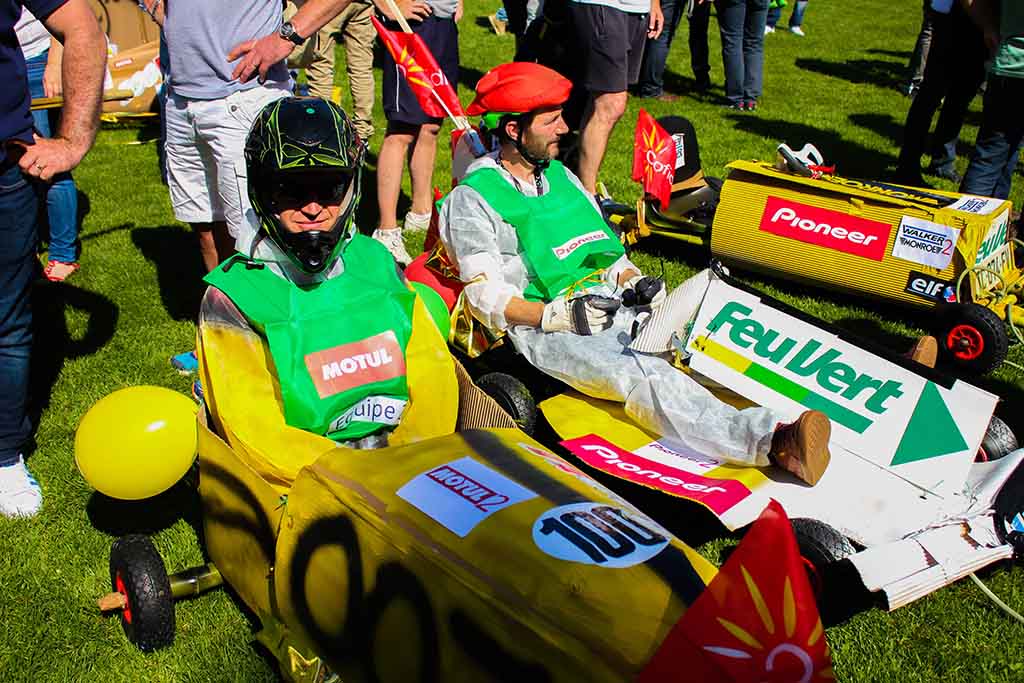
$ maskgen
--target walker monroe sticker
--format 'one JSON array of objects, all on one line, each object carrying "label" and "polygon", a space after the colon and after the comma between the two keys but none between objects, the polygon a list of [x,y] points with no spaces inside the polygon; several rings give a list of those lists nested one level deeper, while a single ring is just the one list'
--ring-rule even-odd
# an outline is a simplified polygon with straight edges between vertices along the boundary
[{"label": "walker monroe sticker", "polygon": [[961,230],[915,217],[903,216],[893,245],[892,256],[898,258],[942,270],[948,267],[954,252],[954,248]]}]

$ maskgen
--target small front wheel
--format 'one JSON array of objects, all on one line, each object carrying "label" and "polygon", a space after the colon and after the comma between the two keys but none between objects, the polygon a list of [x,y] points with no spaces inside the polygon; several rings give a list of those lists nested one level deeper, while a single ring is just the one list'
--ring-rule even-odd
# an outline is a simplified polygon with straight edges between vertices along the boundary
[{"label": "small front wheel", "polygon": [[1004,324],[997,314],[985,307],[974,303],[948,305],[942,310],[937,336],[943,357],[954,365],[971,374],[982,375],[992,371],[1004,361],[1008,352],[1009,340]]},{"label": "small front wheel", "polygon": [[491,372],[480,377],[476,382],[477,387],[497,402],[502,409],[512,417],[524,433],[532,435],[535,429],[537,420],[537,410],[536,403],[531,393],[524,383],[512,376],[502,372]]},{"label": "small front wheel", "polygon": [[122,626],[128,639],[143,651],[148,652],[168,646],[173,642],[175,629],[175,614],[169,578],[163,561],[149,537],[144,535],[134,534],[119,538],[112,546],[109,563],[112,590],[124,596],[124,606],[120,613]]},{"label": "small front wheel", "polygon": [[824,584],[822,575],[826,567],[853,554],[857,551],[848,539],[837,530],[828,524],[812,518],[794,518],[791,522],[799,550],[818,603],[821,605],[825,596]]}]

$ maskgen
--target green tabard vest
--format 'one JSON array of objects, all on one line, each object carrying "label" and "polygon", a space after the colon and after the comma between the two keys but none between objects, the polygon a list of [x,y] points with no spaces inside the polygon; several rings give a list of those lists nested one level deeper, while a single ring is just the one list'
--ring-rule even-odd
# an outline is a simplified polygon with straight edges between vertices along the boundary
[{"label": "green tabard vest", "polygon": [[466,176],[461,182],[477,191],[496,213],[515,228],[526,260],[534,277],[523,292],[527,300],[549,302],[564,293],[566,289],[590,275],[611,265],[624,254],[624,248],[582,191],[570,181],[562,164],[553,160],[544,172],[550,191],[538,197],[525,197],[494,168],[479,169]]},{"label": "green tabard vest", "polygon": [[393,259],[383,246],[364,236],[356,235],[341,253],[347,267],[342,274],[309,288],[302,288],[264,268],[254,267],[239,260],[226,271],[220,265],[207,275],[205,281],[223,291],[266,338],[280,385],[285,419],[288,425],[340,441],[359,438],[397,425],[408,400],[404,354],[412,331],[412,316],[415,294],[406,288],[396,273]]}]

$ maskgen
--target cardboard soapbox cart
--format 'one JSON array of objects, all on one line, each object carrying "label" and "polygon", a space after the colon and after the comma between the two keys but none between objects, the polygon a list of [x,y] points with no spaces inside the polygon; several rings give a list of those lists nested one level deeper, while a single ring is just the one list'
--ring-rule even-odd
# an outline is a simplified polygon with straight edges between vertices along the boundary
[{"label": "cardboard soapbox cart", "polygon": [[673,311],[674,295],[647,322],[633,342],[633,349],[650,352],[673,352],[688,359],[688,371],[698,373],[717,395],[741,407],[754,404],[770,406],[789,420],[808,408],[824,411],[832,420],[831,464],[819,483],[811,488],[775,467],[766,470],[731,466],[714,452],[699,452],[681,442],[644,431],[631,422],[619,405],[568,392],[546,399],[539,408],[564,445],[586,468],[704,506],[731,530],[751,522],[772,498],[780,501],[793,521],[803,556],[818,571],[834,561],[849,559],[868,591],[878,591],[892,610],[988,565],[1024,552],[1024,449],[1018,449],[1011,433],[1000,452],[990,447],[989,462],[975,462],[998,398],[990,393],[863,342],[764,295],[715,270],[693,325],[685,328]]},{"label": "cardboard soapbox cart", "polygon": [[[286,679],[298,681],[369,680],[396,683],[423,681],[683,681],[704,670],[703,680],[761,681],[767,672],[793,679],[833,680],[824,633],[786,516],[777,510],[769,535],[757,542],[771,549],[772,563],[750,560],[720,570],[636,508],[516,428],[514,422],[455,365],[455,380],[437,370],[429,395],[410,395],[409,420],[417,400],[428,402],[427,421],[457,405],[456,433],[415,440],[405,419],[386,448],[355,450],[267,419],[250,420],[248,416],[280,414],[265,358],[245,353],[246,337],[201,326],[198,349],[206,398],[198,413],[198,483],[203,512],[203,539],[211,564],[169,575],[150,538],[139,535],[123,537],[114,543],[110,559],[112,591],[100,605],[118,611],[127,637],[146,651],[171,644],[174,637],[174,600],[226,583],[259,619],[258,640],[275,656]],[[761,650],[746,654],[754,634]],[[787,624],[767,633],[765,623]]]},{"label": "cardboard soapbox cart", "polygon": [[716,181],[698,190],[675,193],[664,211],[651,199],[639,199],[635,210],[624,206],[613,216],[627,245],[651,234],[710,247],[711,254],[730,266],[920,309],[935,309],[934,329],[945,357],[967,373],[985,374],[1005,360],[1008,344],[1007,323],[1021,339],[1015,326],[1024,323],[1024,311],[1019,302],[1024,282],[1014,251],[1019,242],[1012,231],[1009,201],[846,178],[826,173],[815,177],[789,173],[764,162],[734,161],[723,184]]}]

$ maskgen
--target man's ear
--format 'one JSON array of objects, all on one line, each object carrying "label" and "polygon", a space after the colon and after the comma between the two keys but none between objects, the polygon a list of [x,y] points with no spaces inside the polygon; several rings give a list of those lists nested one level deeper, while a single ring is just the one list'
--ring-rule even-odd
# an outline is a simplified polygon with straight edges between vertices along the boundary
[{"label": "man's ear", "polygon": [[510,139],[515,141],[520,139],[520,127],[519,122],[515,119],[508,119],[504,125],[504,132]]}]

